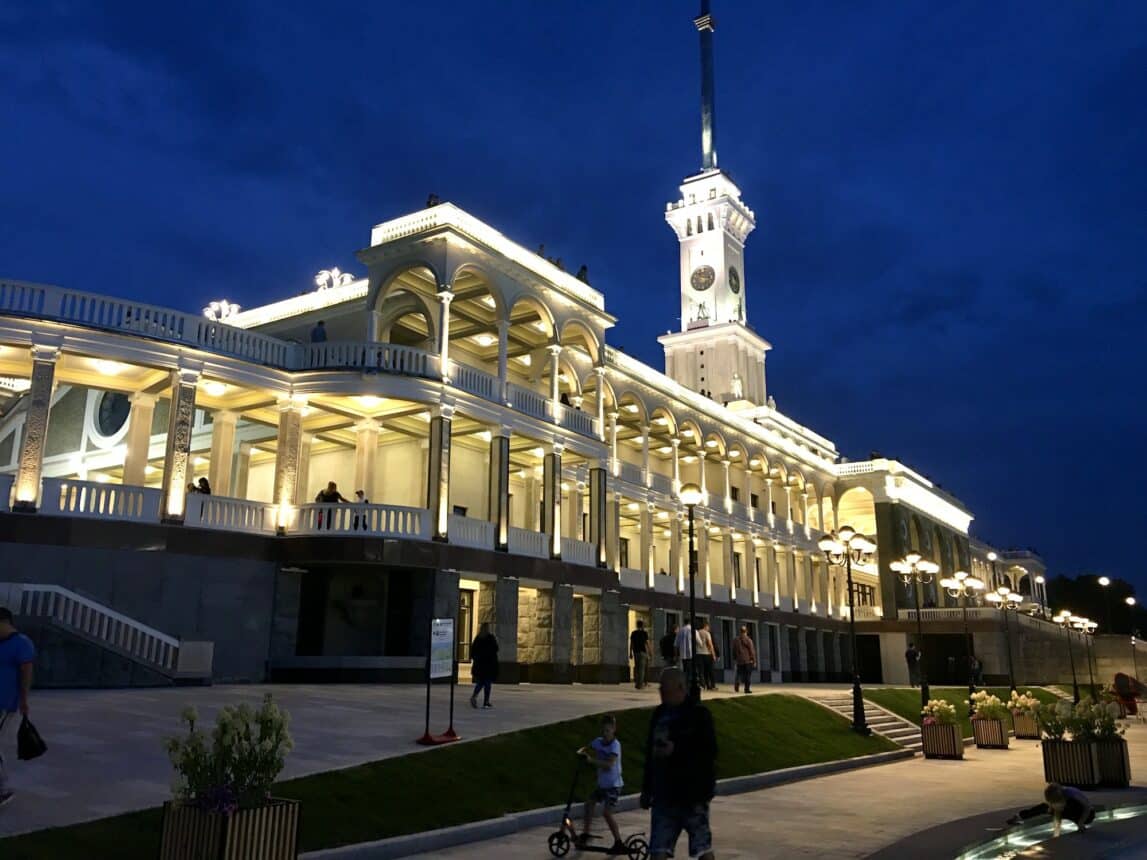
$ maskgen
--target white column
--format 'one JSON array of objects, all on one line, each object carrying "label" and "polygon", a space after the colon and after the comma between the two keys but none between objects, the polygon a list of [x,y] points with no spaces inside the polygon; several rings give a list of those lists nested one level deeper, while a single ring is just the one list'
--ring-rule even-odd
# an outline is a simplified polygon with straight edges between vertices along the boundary
[{"label": "white column", "polygon": [[680,493],[681,487],[679,448],[680,442],[679,438],[674,438],[669,441],[672,447],[673,491],[675,495]]},{"label": "white column", "polygon": [[698,560],[698,570],[703,579],[704,588],[703,593],[706,598],[711,597],[711,573],[709,561],[709,549],[710,537],[709,533],[710,521],[703,515],[698,521],[700,529],[695,535]]},{"label": "white column", "polygon": [[293,521],[295,512],[294,505],[298,483],[298,471],[302,439],[302,412],[306,405],[306,399],[299,396],[289,396],[278,400],[279,419],[272,503],[277,506],[276,526],[279,531],[285,531]]},{"label": "white column", "polygon": [[594,372],[597,379],[597,414],[598,430],[599,434],[605,432],[605,401],[604,396],[605,374],[605,368],[599,366],[594,368]]},{"label": "white column", "polygon": [[185,512],[187,485],[191,470],[190,448],[199,370],[182,368],[172,374],[172,390],[164,469],[162,499],[162,515],[164,519],[181,522]]},{"label": "white column", "polygon": [[698,460],[700,476],[700,481],[699,483],[703,501],[702,504],[707,507],[709,506],[709,500],[707,488],[707,480],[706,476],[707,470],[706,465],[707,455],[703,448],[699,451]]},{"label": "white column", "polygon": [[641,568],[646,574],[647,580],[647,587],[654,588],[654,574],[655,576],[653,553],[654,505],[648,502],[642,506],[640,521],[640,546]]},{"label": "white column", "polygon": [[643,434],[642,457],[643,480],[646,487],[651,487],[652,483],[652,479],[650,453],[650,436],[651,426],[647,424],[642,424],[641,429]]},{"label": "white column", "polygon": [[744,555],[745,571],[752,589],[752,601],[754,606],[760,606],[760,582],[757,573],[757,550],[754,537],[751,533],[746,535],[744,543],[745,551]]},{"label": "white column", "polygon": [[[251,455],[253,446],[249,443],[244,442],[239,445],[233,491],[235,497],[241,499],[247,499]],[[308,500],[300,498],[298,503],[302,503]]]},{"label": "white column", "polygon": [[775,479],[770,476],[765,478],[764,483],[765,487],[765,509],[766,519],[770,527],[775,527],[776,517],[773,511],[773,495]]},{"label": "white column", "polygon": [[[311,501],[310,486],[310,464],[311,448],[316,437],[309,433],[303,433],[301,437],[299,459],[296,484],[295,500],[297,505],[305,504]],[[247,458],[249,462],[250,446],[240,445],[240,464],[243,461],[243,447],[247,448]],[[246,490],[246,486],[244,482],[244,495]],[[235,495],[242,498],[238,493]],[[244,468],[240,465],[240,469]]]},{"label": "white column", "polygon": [[609,413],[609,427],[608,436],[609,446],[610,468],[611,474],[617,477],[620,471],[620,464],[618,460],[617,438],[618,434],[618,420],[619,414],[615,411]]},{"label": "white column", "polygon": [[226,496],[231,495],[231,482],[238,414],[228,410],[219,410],[212,415],[212,436],[208,475],[208,481],[214,494]]},{"label": "white column", "polygon": [[727,459],[722,459],[721,464],[723,469],[724,483],[724,508],[727,513],[732,513],[731,481],[730,474],[731,461]]},{"label": "white column", "polygon": [[[454,407],[443,403],[435,410],[436,414],[432,415],[429,426],[427,457],[427,499],[426,506],[430,514],[432,527],[431,532],[434,540],[447,540],[448,524],[450,488],[450,465],[452,441],[452,418]],[[377,447],[377,434],[374,442]]]},{"label": "white column", "polygon": [[683,542],[683,531],[682,514],[679,510],[671,514],[670,525],[670,564],[669,573],[676,579],[678,592],[684,592],[684,575],[683,554],[687,552],[687,547],[683,545],[687,538],[687,534]]},{"label": "white column", "polygon": [[23,435],[15,481],[15,497],[14,510],[35,511],[40,504],[43,461],[54,382],[55,366],[60,354],[60,348],[53,346],[32,345],[32,368],[27,400]]},{"label": "white column", "polygon": [[450,305],[454,295],[448,287],[442,286],[436,295],[440,301],[440,309],[437,350],[439,355],[441,378],[446,382],[450,381],[449,347]]},{"label": "white column", "polygon": [[607,530],[606,534],[607,544],[607,567],[616,573],[620,573],[620,517],[621,495],[617,493],[607,493]]},{"label": "white column", "polygon": [[559,421],[560,409],[560,385],[559,376],[560,368],[559,359],[562,348],[560,344],[551,344],[546,348],[550,354],[551,372],[550,388],[551,414],[556,422]]},{"label": "white column", "polygon": [[562,511],[561,490],[562,456],[564,448],[561,444],[554,443],[549,453],[544,454],[543,469],[543,520],[542,529],[548,536],[550,557],[556,559],[561,557],[561,546],[562,530],[561,515]]},{"label": "white column", "polygon": [[154,418],[154,408],[158,399],[157,395],[144,392],[138,392],[131,395],[131,408],[125,442],[126,448],[123,475],[123,484],[130,486],[144,486],[146,482],[146,471],[148,463]]},{"label": "white column", "polygon": [[508,378],[508,333],[510,328],[510,324],[509,320],[498,320],[497,324],[498,336],[498,375],[502,396],[505,397]]},{"label": "white column", "polygon": [[737,590],[736,580],[734,575],[733,560],[733,554],[734,550],[733,543],[732,530],[725,527],[722,531],[721,545],[722,543],[722,561],[724,569],[726,582],[730,595],[731,600],[735,598]]},{"label": "white column", "polygon": [[353,426],[355,437],[354,483],[350,493],[362,489],[370,500],[374,503],[374,482],[380,425],[376,420],[366,419]]}]

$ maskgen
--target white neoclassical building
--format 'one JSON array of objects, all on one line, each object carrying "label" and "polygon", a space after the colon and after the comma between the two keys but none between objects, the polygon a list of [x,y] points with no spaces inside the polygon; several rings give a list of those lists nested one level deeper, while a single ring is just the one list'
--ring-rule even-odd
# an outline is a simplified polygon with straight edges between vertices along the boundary
[{"label": "white neoclassical building", "polygon": [[[457,616],[460,659],[479,622],[489,621],[500,640],[504,678],[618,681],[627,675],[627,632],[642,618],[657,636],[686,616],[689,563],[684,484],[701,489],[694,525],[697,613],[711,621],[725,662],[738,625],[757,638],[764,680],[844,678],[851,672],[846,575],[816,548],[822,534],[846,524],[874,538],[876,553],[852,569],[859,669],[869,679],[899,680],[915,600],[888,563],[915,549],[950,575],[961,569],[1021,593],[1023,609],[1043,605],[1042,562],[1032,554],[1008,556],[968,537],[972,512],[923,476],[895,460],[846,461],[829,439],[779,412],[766,384],[768,341],[745,322],[752,285],[744,253],[755,217],[716,159],[711,68],[703,77],[703,163],[663,213],[680,244],[680,331],[663,336],[664,371],[608,346],[611,317],[604,294],[448,201],[378,224],[357,256],[364,277],[326,270],[310,290],[246,310],[221,300],[193,313],[25,281],[0,281],[0,540],[9,559],[8,598],[32,618],[164,677],[176,676],[212,647],[218,678],[412,678],[422,670],[430,616]],[[933,582],[920,597],[934,627],[936,661],[964,652],[954,601]],[[992,672],[999,624],[986,608],[975,619]],[[124,680],[123,662],[97,669],[109,684]],[[702,40],[712,38],[711,18],[696,19]],[[204,478],[212,494],[188,491]]]}]

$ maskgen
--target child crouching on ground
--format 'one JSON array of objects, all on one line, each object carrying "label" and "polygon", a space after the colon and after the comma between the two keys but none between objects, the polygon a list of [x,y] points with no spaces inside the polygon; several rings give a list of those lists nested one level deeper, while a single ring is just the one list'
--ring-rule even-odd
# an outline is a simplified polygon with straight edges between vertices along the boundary
[{"label": "child crouching on ground", "polygon": [[614,844],[608,853],[617,855],[629,853],[621,839],[620,832],[613,813],[617,805],[623,784],[621,766],[621,746],[616,737],[616,719],[611,714],[602,717],[601,736],[593,740],[588,747],[582,747],[577,752],[596,768],[597,777],[596,786],[586,803],[583,830],[578,839],[578,846],[584,849],[590,838],[590,829],[596,804],[602,803],[603,816],[614,838]]},{"label": "child crouching on ground", "polygon": [[1054,836],[1059,837],[1062,820],[1066,818],[1074,823],[1081,833],[1095,819],[1095,811],[1086,795],[1080,790],[1070,786],[1065,787],[1055,783],[1047,784],[1044,794],[1045,802],[1020,812],[1008,821],[1009,824],[1016,824],[1033,817],[1048,814],[1053,815],[1054,825]]}]

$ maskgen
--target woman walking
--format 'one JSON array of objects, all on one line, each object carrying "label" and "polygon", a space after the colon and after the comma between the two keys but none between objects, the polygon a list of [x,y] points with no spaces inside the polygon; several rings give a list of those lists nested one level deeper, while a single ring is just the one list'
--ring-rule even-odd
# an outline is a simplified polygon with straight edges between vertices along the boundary
[{"label": "woman walking", "polygon": [[493,708],[490,702],[492,683],[496,680],[498,669],[498,643],[496,638],[490,631],[488,621],[480,625],[480,630],[471,645],[472,674],[475,685],[470,701],[472,708],[478,708],[478,693],[483,692],[483,709]]}]

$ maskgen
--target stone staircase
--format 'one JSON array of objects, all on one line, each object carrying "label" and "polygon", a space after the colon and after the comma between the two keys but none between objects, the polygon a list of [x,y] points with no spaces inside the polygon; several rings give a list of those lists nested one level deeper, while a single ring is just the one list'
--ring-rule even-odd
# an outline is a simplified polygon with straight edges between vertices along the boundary
[{"label": "stone staircase", "polygon": [[[904,748],[919,754],[922,749],[920,730],[918,726],[870,702],[865,700],[865,717],[868,725],[875,733],[885,737]],[[838,694],[820,695],[809,698],[843,716],[851,722],[852,718],[852,698],[851,691]]]}]

